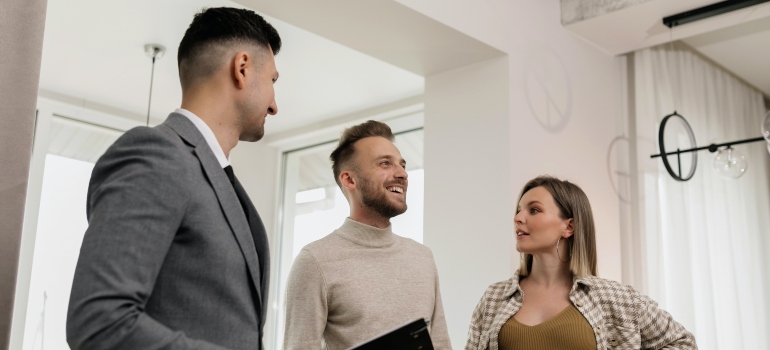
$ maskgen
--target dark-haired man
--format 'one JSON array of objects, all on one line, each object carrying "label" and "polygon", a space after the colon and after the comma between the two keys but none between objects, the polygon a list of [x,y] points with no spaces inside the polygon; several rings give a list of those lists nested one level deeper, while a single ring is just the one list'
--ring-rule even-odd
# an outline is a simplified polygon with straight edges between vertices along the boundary
[{"label": "dark-haired man", "polygon": [[211,8],[196,14],[179,46],[178,63],[183,96],[181,106],[161,124],[152,128],[134,128],[116,141],[94,166],[87,197],[88,228],[85,235],[74,278],[67,319],[67,340],[72,349],[260,349],[268,295],[269,252],[267,238],[260,217],[230,167],[229,154],[239,141],[257,141],[264,136],[265,116],[277,114],[273,84],[278,77],[273,56],[280,50],[281,42],[277,31],[261,17],[252,11],[232,8]]},{"label": "dark-haired man", "polygon": [[405,212],[408,183],[405,161],[393,143],[394,137],[388,125],[375,121],[369,121],[345,130],[331,157],[335,179],[350,204],[350,215],[341,227],[325,237],[304,247],[294,262],[287,287],[286,321],[284,347],[291,350],[318,349],[324,342],[328,350],[345,349],[419,318],[430,320],[429,329],[435,349],[451,349],[440,294],[437,270],[430,249],[412,240],[395,235],[391,230],[390,219]]}]

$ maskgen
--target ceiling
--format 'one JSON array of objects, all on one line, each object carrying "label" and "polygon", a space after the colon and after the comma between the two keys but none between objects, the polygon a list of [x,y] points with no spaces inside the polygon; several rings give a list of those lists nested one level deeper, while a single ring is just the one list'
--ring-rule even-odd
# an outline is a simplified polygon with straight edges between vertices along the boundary
[{"label": "ceiling", "polygon": [[729,70],[750,84],[762,91],[766,96],[770,96],[770,17],[767,17],[685,39],[684,42],[715,62]]},{"label": "ceiling", "polygon": [[[180,41],[194,14],[201,8],[220,6],[244,7],[239,4],[224,0],[105,1],[89,0],[48,0],[48,4],[40,83],[41,94],[85,106],[99,106],[121,116],[143,122],[147,112],[151,65],[151,60],[144,53],[143,46],[148,43],[158,43],[167,47],[167,52],[156,64],[152,98],[151,123],[159,123],[180,104],[181,98],[175,55]],[[264,16],[281,34],[283,44],[282,49],[275,59],[281,77],[275,87],[279,114],[267,118],[266,135],[271,135],[361,110],[422,94],[424,85],[423,77],[278,20]]]},{"label": "ceiling", "polygon": [[662,18],[709,5],[720,1],[708,0],[649,0],[589,19],[565,25],[570,30],[611,54],[619,55],[676,40],[682,41],[760,90],[766,95],[770,97],[770,71],[768,63],[770,59],[770,2],[749,7],[675,27],[671,30],[662,23]]}]

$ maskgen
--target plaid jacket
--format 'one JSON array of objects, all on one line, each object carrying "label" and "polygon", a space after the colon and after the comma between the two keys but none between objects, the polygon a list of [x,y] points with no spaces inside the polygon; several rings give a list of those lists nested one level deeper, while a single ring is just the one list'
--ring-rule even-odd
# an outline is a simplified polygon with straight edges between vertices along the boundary
[{"label": "plaid jacket", "polygon": [[[658,308],[655,301],[639,293],[631,287],[593,276],[575,279],[569,295],[570,300],[586,319],[594,330],[598,350],[611,349],[698,349],[694,337],[671,317],[669,313]],[[523,293],[519,286],[518,270],[511,279],[493,284],[485,292],[473,314],[465,350],[498,350],[498,335],[504,323],[520,309],[523,298]]]}]

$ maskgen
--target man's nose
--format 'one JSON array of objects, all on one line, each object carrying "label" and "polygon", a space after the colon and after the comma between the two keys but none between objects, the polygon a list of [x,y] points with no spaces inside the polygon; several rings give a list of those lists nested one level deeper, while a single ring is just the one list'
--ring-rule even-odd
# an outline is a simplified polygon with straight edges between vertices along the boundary
[{"label": "man's nose", "polygon": [[406,179],[408,178],[408,174],[406,171],[404,166],[400,166],[399,164],[397,171],[395,175],[396,177]]}]

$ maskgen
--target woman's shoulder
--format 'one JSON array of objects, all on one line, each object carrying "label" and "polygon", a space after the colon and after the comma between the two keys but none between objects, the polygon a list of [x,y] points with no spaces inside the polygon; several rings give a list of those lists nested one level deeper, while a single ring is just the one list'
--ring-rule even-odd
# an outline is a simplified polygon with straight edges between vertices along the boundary
[{"label": "woman's shoulder", "polygon": [[488,300],[504,300],[510,298],[515,291],[518,287],[518,276],[516,273],[514,276],[506,280],[496,282],[489,285],[486,290],[483,296],[483,299]]},{"label": "woman's shoulder", "polygon": [[632,287],[628,285],[625,285],[617,281],[603,278],[595,276],[587,276],[576,279],[578,282],[588,286],[589,290],[594,291],[605,291],[609,292],[638,294],[638,292]]},{"label": "woman's shoulder", "polygon": [[587,288],[586,292],[591,298],[602,306],[614,309],[635,309],[641,301],[640,294],[637,290],[632,287],[613,280],[606,279],[594,276],[590,276],[579,279]]},{"label": "woman's shoulder", "polygon": [[489,285],[486,289],[483,295],[483,299],[488,300],[497,300],[504,299],[506,292],[510,289],[512,278],[510,279],[496,282]]}]

